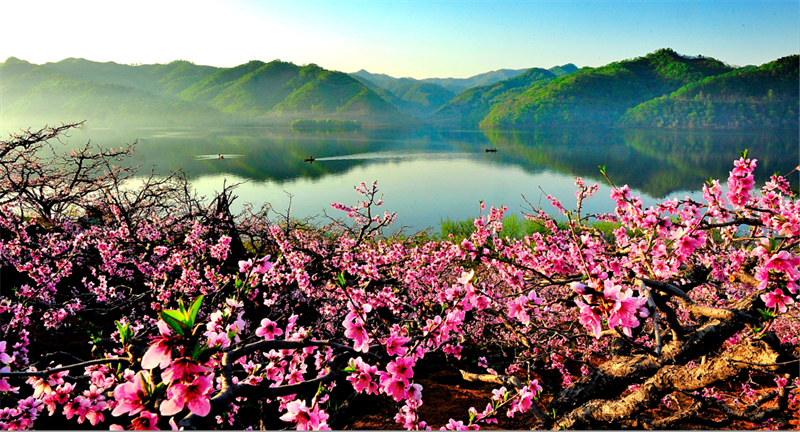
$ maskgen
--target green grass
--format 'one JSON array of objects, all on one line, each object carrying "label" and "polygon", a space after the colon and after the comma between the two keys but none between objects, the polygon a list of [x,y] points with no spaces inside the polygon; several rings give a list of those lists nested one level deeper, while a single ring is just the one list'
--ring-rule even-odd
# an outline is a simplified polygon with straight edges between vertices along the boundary
[{"label": "green grass", "polygon": [[[547,230],[543,224],[537,221],[529,220],[514,214],[504,218],[503,223],[503,230],[499,233],[503,237],[507,237],[519,239],[539,233],[545,236],[549,235],[549,230]],[[459,242],[464,239],[469,237],[474,231],[473,219],[461,220],[453,220],[449,218],[441,221],[439,238],[443,240],[449,239],[449,235],[453,234],[453,240]],[[614,240],[613,230],[621,226],[622,224],[602,221],[598,221],[587,224],[591,227],[598,229],[606,240],[613,242]],[[567,221],[556,221],[557,226],[561,229],[567,229]]]}]

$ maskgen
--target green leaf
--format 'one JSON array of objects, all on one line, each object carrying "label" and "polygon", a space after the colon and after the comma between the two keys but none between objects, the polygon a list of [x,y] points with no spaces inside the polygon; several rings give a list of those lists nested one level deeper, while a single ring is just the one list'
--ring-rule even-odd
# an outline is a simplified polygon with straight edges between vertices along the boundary
[{"label": "green leaf", "polygon": [[142,391],[146,394],[148,399],[153,396],[153,389],[152,382],[147,378],[147,374],[142,374],[141,377],[142,377],[141,382]]},{"label": "green leaf", "polygon": [[166,384],[162,382],[160,382],[160,383],[156,385],[152,393],[153,394],[159,394],[165,390],[166,386]]},{"label": "green leaf", "polygon": [[179,305],[180,311],[183,315],[185,317],[187,316],[187,312],[184,306],[183,299],[179,299]]},{"label": "green leaf", "polygon": [[122,324],[118,321],[114,321],[118,330],[120,337],[120,341],[123,346],[127,345],[132,337],[132,330],[128,324]]},{"label": "green leaf", "polygon": [[126,345],[126,333],[125,328],[126,330],[127,325],[123,326],[119,321],[115,321],[115,324],[118,330],[120,337],[122,345]]},{"label": "green leaf", "polygon": [[770,252],[773,252],[777,250],[777,241],[776,239],[771,237],[769,240],[769,244]]},{"label": "green leaf", "polygon": [[193,348],[191,358],[196,361],[199,356],[204,350],[204,344],[198,339],[195,343]]},{"label": "green leaf", "polygon": [[165,310],[160,313],[161,319],[177,334],[180,336],[184,336],[183,323],[174,317],[173,315],[177,315],[178,311],[170,310]]},{"label": "green leaf", "polygon": [[346,286],[345,273],[343,270],[337,277],[337,281],[340,287],[344,288]]},{"label": "green leaf", "polygon": [[771,320],[777,318],[777,315],[768,310],[761,309],[759,308],[758,310],[764,320]]},{"label": "green leaf", "polygon": [[187,320],[187,324],[189,328],[194,327],[194,323],[205,295],[200,295],[191,305],[188,312]]},{"label": "green leaf", "polygon": [[606,173],[606,165],[601,165],[603,166],[598,165],[598,167],[601,173],[605,175]]}]

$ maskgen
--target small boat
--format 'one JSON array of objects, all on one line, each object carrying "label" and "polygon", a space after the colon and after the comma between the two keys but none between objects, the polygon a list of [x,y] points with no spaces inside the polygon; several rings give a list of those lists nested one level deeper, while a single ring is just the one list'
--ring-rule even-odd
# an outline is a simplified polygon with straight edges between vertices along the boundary
[{"label": "small boat", "polygon": [[224,156],[220,154],[218,154],[218,159],[224,159]]},{"label": "small boat", "polygon": [[305,159],[304,162],[310,162],[312,163],[316,160],[312,157],[314,156],[310,156],[310,157]]},{"label": "small boat", "polygon": [[490,153],[496,153],[497,151],[497,149],[496,148],[493,148],[489,149],[485,149],[485,152]]}]

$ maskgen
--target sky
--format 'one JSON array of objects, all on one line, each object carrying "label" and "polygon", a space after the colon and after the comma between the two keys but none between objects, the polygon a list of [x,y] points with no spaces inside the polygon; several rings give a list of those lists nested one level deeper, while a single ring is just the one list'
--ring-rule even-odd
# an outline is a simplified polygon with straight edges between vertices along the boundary
[{"label": "sky", "polygon": [[71,57],[130,64],[168,63],[180,59],[203,65],[231,67],[253,60],[269,61],[278,59],[299,64],[315,63],[324,68],[346,72],[362,70],[399,77],[427,78],[466,77],[497,69],[547,68],[568,63],[593,67],[644,55],[667,46],[682,54],[710,56],[735,66],[757,65],[800,52],[800,1],[733,0],[561,1],[358,1],[114,0],[0,0],[0,62],[12,56],[38,64],[58,61]]}]

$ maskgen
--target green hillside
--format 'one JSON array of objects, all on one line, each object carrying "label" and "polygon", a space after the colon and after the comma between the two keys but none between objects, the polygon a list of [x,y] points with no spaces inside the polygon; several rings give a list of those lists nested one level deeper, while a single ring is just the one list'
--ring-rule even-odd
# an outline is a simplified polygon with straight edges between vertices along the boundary
[{"label": "green hillside", "polygon": [[439,85],[452,92],[458,94],[468,89],[479,86],[487,85],[496,82],[512,78],[523,73],[528,69],[500,69],[465,78],[428,78],[421,81]]},{"label": "green hillside", "polygon": [[670,49],[661,49],[645,56],[592,69],[588,68],[554,79],[543,86],[532,88],[505,102],[495,104],[480,124],[483,128],[515,128],[560,126],[581,127],[613,126],[626,110],[646,101],[670,93],[687,84],[711,76],[728,72],[734,69],[715,59],[702,57],[692,58],[679,55]]},{"label": "green hillside", "polygon": [[205,103],[223,112],[243,116],[274,120],[291,114],[289,121],[296,119],[298,115],[314,117],[358,118],[368,122],[401,123],[411,121],[386,102],[358,81],[346,74],[327,70],[313,64],[301,67],[293,64],[276,60],[268,63],[254,61],[234,68],[220,70],[181,92],[180,96],[183,100]]},{"label": "green hillside", "polygon": [[231,68],[217,68],[178,61],[163,65],[124,65],[111,62],[99,63],[81,59],[67,59],[60,62],[36,65],[12,57],[0,65],[0,113],[4,124],[22,127],[37,124],[85,120],[95,127],[125,125],[140,127],[180,125],[249,124],[256,122],[288,124],[298,118],[329,118],[361,121],[365,124],[413,124],[413,120],[397,111],[394,107],[361,83],[344,73],[329,71],[312,64],[303,67],[277,60],[269,63],[254,61]]},{"label": "green hillside", "polygon": [[395,78],[381,74],[371,74],[363,70],[351,75],[351,76],[372,90],[400,111],[414,118],[422,119],[430,115],[456,95],[457,94],[437,84],[408,78]]},{"label": "green hillside", "polygon": [[149,127],[195,124],[214,124],[226,120],[213,109],[195,104],[163,98],[144,91],[121,85],[78,80],[71,75],[55,71],[43,65],[35,65],[12,57],[0,65],[0,119],[6,129],[72,121],[88,120],[92,126],[112,126],[124,124],[138,124]]},{"label": "green hillside", "polygon": [[799,84],[798,55],[781,58],[757,68],[743,68],[688,84],[668,96],[645,102],[629,110],[619,121],[619,125],[625,127],[670,128],[680,129],[695,128],[733,129],[751,128],[758,129],[778,128],[785,129],[798,128]]},{"label": "green hillside", "polygon": [[565,75],[579,70],[573,63],[545,70],[536,68],[516,70],[504,69],[489,72],[466,78],[431,78],[419,80],[411,78],[396,78],[383,74],[373,74],[363,70],[350,75],[370,88],[401,111],[424,122],[443,126],[475,128],[489,111],[492,104],[509,98],[513,94],[505,92],[513,89],[526,88],[533,82]]},{"label": "green hillside", "polygon": [[428,120],[437,125],[444,126],[444,125],[463,128],[475,128],[490,111],[493,105],[506,101],[529,89],[540,87],[557,76],[548,70],[533,68],[513,78],[482,86],[472,88],[460,94],[443,106]]},{"label": "green hillside", "polygon": [[[237,81],[251,74],[267,64],[263,62],[259,61],[252,61],[235,67],[220,69],[185,89],[178,95],[183,99],[198,102],[209,103],[229,87],[237,83]],[[277,61],[272,63],[284,64],[281,62]]]},{"label": "green hillside", "polygon": [[66,74],[80,81],[89,81],[101,84],[115,84],[149,92],[159,95],[174,96],[186,88],[220,69],[209,66],[199,66],[187,61],[176,61],[166,64],[139,65],[135,66],[120,64],[113,62],[100,63],[82,59],[69,58],[59,62],[43,64],[47,69]]}]

